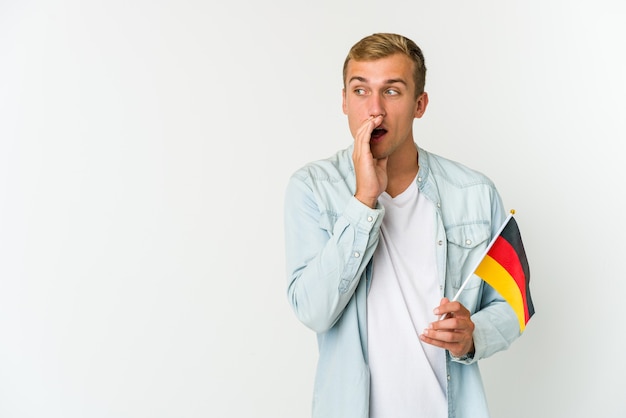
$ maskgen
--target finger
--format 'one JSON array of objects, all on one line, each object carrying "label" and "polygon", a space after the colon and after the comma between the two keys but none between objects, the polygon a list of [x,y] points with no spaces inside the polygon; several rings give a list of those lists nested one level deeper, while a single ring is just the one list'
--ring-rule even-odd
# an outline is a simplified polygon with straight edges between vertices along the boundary
[{"label": "finger", "polygon": [[436,321],[430,324],[429,327],[430,329],[439,330],[443,330],[459,332],[473,331],[474,325],[470,318],[462,316],[458,317],[454,316],[445,319]]},{"label": "finger", "polygon": [[369,144],[373,130],[382,122],[382,115],[375,116],[371,116],[367,119],[362,124],[357,131],[356,137],[355,139],[360,142]]},{"label": "finger", "polygon": [[353,158],[355,162],[362,161],[366,164],[370,165],[373,158],[370,147],[370,143],[371,135],[376,126],[378,126],[382,121],[382,117],[376,117],[370,116],[359,128],[356,133],[355,138],[353,154]]},{"label": "finger", "polygon": [[435,339],[433,339],[422,333],[419,337],[421,341],[434,346],[442,348],[447,348],[445,343]]},{"label": "finger", "polygon": [[429,329],[437,331],[444,331],[448,332],[458,330],[461,324],[457,318],[447,318],[445,319],[436,321],[430,324],[428,328]]},{"label": "finger", "polygon": [[466,338],[463,333],[447,331],[442,331],[431,329],[426,329],[420,337],[425,341],[431,344],[446,348],[452,344],[460,344],[467,339]]},{"label": "finger", "polygon": [[438,314],[443,311],[444,306],[448,304],[449,303],[449,299],[446,297],[445,297],[440,300],[439,306],[435,307],[434,309],[434,313],[437,314]]},{"label": "finger", "polygon": [[433,310],[436,315],[440,315],[440,320],[454,316],[463,317],[469,317],[470,315],[469,311],[458,301],[449,302],[447,298],[443,298],[440,304],[441,305]]}]

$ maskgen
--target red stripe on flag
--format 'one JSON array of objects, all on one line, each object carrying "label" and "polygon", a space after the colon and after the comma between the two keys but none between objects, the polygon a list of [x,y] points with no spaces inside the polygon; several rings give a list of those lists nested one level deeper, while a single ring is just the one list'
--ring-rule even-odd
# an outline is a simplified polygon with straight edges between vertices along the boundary
[{"label": "red stripe on flag", "polygon": [[515,248],[507,241],[500,236],[496,240],[491,248],[488,252],[488,255],[494,259],[498,263],[508,272],[515,281],[520,290],[522,296],[524,308],[524,315],[526,324],[530,318],[528,307],[527,298],[526,279],[523,268],[521,264],[519,256]]}]

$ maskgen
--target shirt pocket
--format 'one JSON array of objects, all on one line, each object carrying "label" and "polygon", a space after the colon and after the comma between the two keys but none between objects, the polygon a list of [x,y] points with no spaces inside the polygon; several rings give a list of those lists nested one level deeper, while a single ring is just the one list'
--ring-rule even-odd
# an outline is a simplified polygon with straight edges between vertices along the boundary
[{"label": "shirt pocket", "polygon": [[[487,222],[452,226],[446,229],[447,241],[447,279],[454,290],[458,290],[468,275],[472,273],[480,257],[487,247],[490,237],[490,228]],[[481,284],[481,279],[477,277],[472,277],[466,286],[466,289],[478,288]]]}]

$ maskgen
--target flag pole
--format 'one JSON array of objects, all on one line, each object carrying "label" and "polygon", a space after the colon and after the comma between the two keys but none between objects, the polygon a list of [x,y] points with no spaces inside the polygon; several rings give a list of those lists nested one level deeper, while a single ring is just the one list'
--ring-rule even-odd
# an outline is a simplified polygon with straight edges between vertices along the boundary
[{"label": "flag pole", "polygon": [[[488,245],[482,256],[478,260],[475,265],[472,269],[470,273],[464,281],[461,286],[452,300],[453,302],[456,301],[468,283],[473,274],[489,251],[503,230],[515,213],[515,209],[511,209],[508,215],[505,219],[500,227]],[[440,320],[445,318],[446,314],[441,315]]]}]

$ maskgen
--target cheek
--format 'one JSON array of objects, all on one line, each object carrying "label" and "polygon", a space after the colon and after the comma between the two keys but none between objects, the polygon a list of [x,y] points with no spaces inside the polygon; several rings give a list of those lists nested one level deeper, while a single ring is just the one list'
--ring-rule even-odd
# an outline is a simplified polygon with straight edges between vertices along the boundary
[{"label": "cheek", "polygon": [[416,109],[413,107],[407,107],[404,116],[407,121],[410,121],[411,124],[416,117]]},{"label": "cheek", "polygon": [[345,113],[349,118],[352,121],[359,124],[366,120],[369,116],[369,110],[365,103],[354,101],[352,102],[348,102],[345,108]]}]

